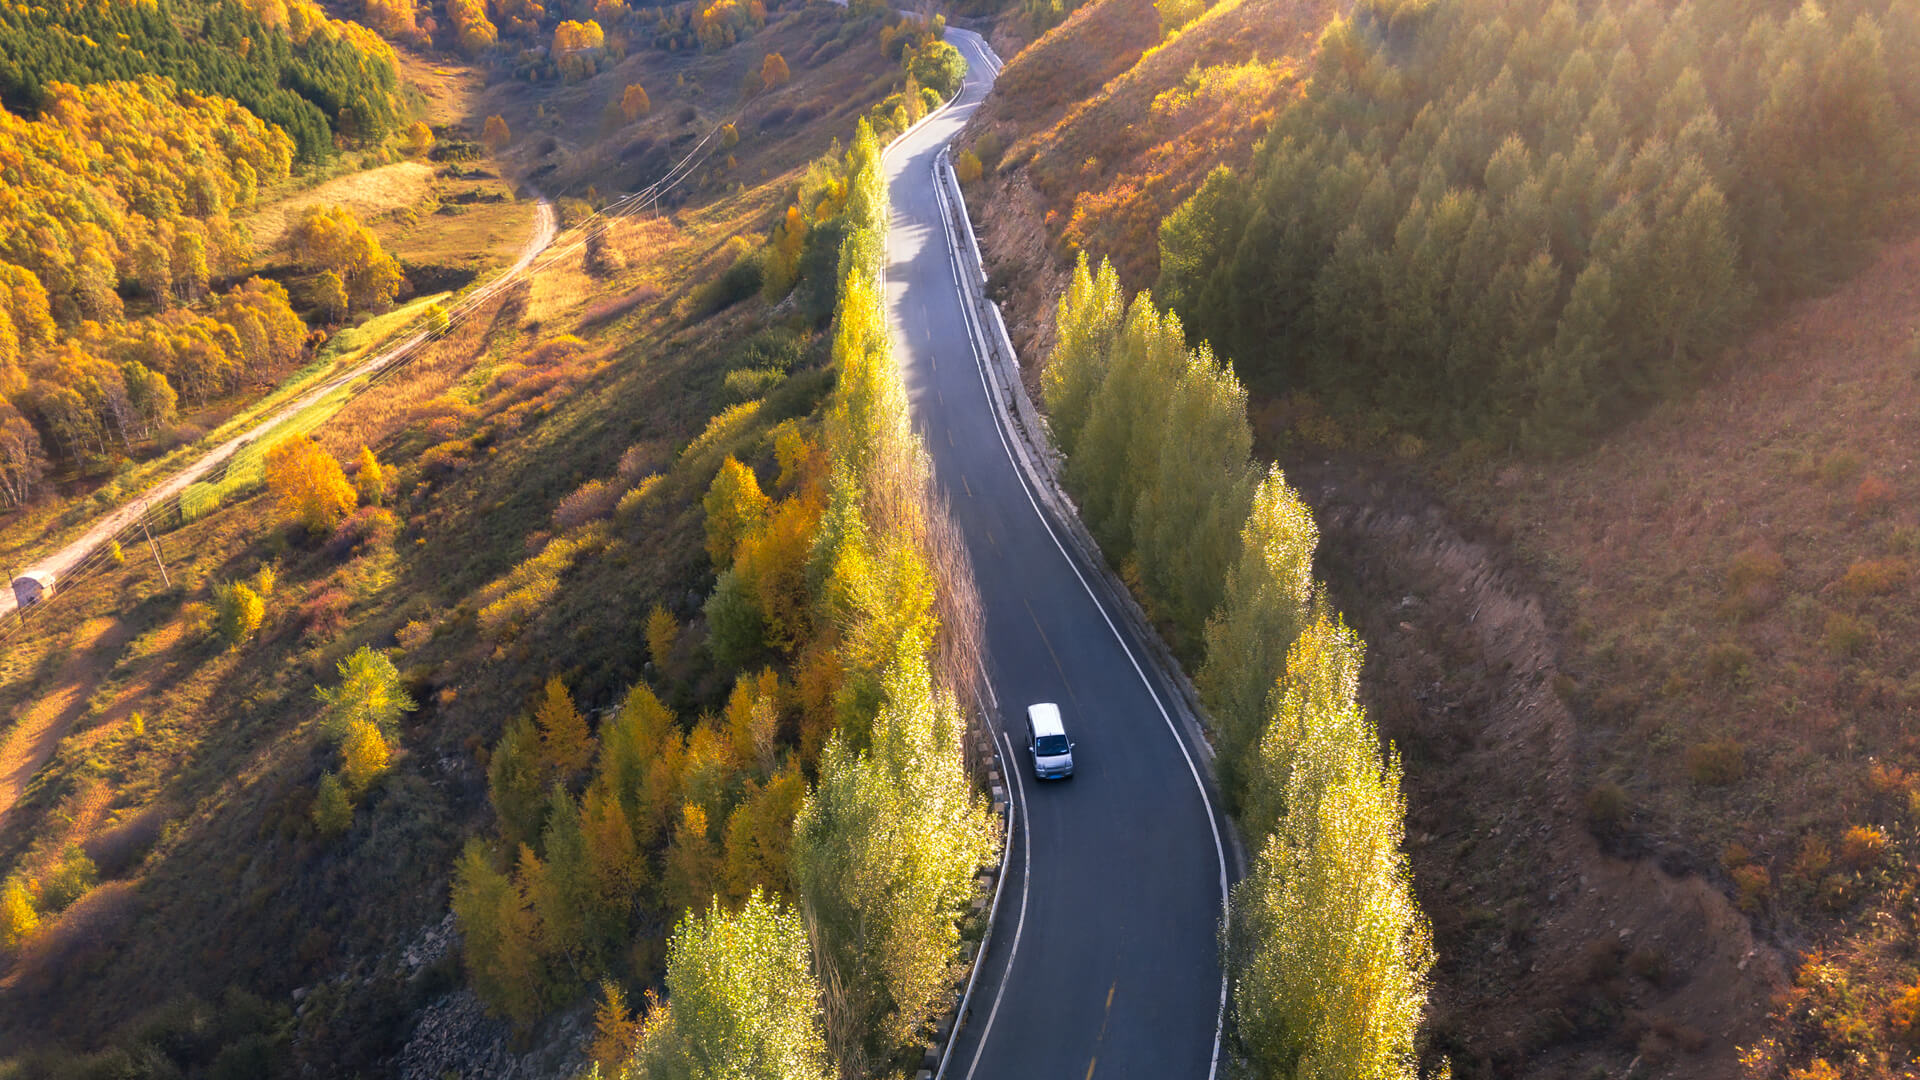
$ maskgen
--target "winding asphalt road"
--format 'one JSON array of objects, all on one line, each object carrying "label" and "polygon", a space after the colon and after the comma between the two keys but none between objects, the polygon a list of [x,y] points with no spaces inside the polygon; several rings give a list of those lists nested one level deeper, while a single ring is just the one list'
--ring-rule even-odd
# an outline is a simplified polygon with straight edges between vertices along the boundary
[{"label": "winding asphalt road", "polygon": [[[153,486],[138,498],[101,517],[80,536],[23,568],[21,573],[46,573],[55,577],[55,592],[70,572],[97,549],[139,521],[149,507],[179,493],[248,444],[263,437],[288,418],[346,384],[382,370],[413,353],[429,339],[427,331],[416,331],[388,348],[283,404],[276,413],[249,430],[210,450],[177,473]],[[536,204],[531,235],[516,261],[491,281],[460,299],[448,313],[453,319],[518,281],[557,235],[557,218],[552,204],[543,197]],[[17,600],[8,582],[0,581],[0,618],[15,610]]]},{"label": "winding asphalt road", "polygon": [[[996,929],[944,1075],[957,1080],[1209,1079],[1217,1072],[1223,988],[1216,936],[1226,878],[1221,829],[1201,782],[1200,758],[1167,713],[1173,698],[1118,618],[1108,618],[1100,577],[1068,555],[1060,523],[1047,520],[1013,460],[983,377],[981,353],[963,301],[959,265],[932,178],[935,161],[989,92],[997,65],[977,35],[951,27],[946,33],[970,63],[965,85],[953,105],[894,143],[884,159],[892,206],[886,289],[891,331],[918,428],[971,554],[985,612],[986,678],[998,703],[997,726],[1013,777],[1017,822]],[[1033,779],[1023,735],[1026,704],[1058,701],[1075,748],[1076,777],[1042,784]]]}]

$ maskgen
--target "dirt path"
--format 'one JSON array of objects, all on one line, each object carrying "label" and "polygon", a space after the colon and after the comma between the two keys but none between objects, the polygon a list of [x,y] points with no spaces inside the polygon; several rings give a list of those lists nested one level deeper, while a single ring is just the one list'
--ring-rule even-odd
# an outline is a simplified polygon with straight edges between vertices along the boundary
[{"label": "dirt path", "polygon": [[[98,547],[138,522],[148,508],[177,494],[232,456],[241,447],[267,435],[282,422],[347,383],[379,371],[409,356],[429,339],[422,330],[412,334],[386,350],[284,404],[279,411],[250,430],[214,448],[175,475],[155,485],[137,499],[105,515],[77,539],[29,564],[21,573],[39,572],[54,575],[57,593],[59,581]],[[542,197],[536,205],[532,234],[516,262],[487,284],[463,297],[448,314],[455,316],[482,303],[521,278],[557,233],[557,219],[552,204]],[[11,589],[0,590],[0,618],[14,611],[17,601]]]},{"label": "dirt path", "polygon": [[54,683],[54,689],[33,702],[0,737],[0,824],[19,800],[33,776],[49,760],[70,726],[87,710],[88,690],[106,674],[133,634],[122,620],[99,618],[88,621],[74,631],[68,645],[68,657]]},{"label": "dirt path", "polygon": [[1785,964],[1684,852],[1611,850],[1590,829],[1580,727],[1559,694],[1558,648],[1544,602],[1498,544],[1468,537],[1427,493],[1349,461],[1290,469],[1321,524],[1320,570],[1369,646],[1363,690],[1384,734],[1404,754],[1409,846],[1419,899],[1434,924],[1437,953],[1431,1029],[1436,1048],[1454,1058],[1456,1075],[1579,1077],[1628,1069],[1641,1076],[1730,1077],[1739,1075],[1738,1049],[1762,1038],[1771,994],[1785,982]]}]

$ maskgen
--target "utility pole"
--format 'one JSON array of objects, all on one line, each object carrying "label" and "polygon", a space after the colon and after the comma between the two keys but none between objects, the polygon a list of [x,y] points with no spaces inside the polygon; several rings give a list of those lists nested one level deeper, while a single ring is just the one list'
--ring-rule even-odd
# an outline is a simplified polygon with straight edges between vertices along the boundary
[{"label": "utility pole", "polygon": [[170,580],[165,567],[157,543],[151,535],[143,515],[141,520],[142,530],[154,557],[163,579],[163,586],[170,588]]}]

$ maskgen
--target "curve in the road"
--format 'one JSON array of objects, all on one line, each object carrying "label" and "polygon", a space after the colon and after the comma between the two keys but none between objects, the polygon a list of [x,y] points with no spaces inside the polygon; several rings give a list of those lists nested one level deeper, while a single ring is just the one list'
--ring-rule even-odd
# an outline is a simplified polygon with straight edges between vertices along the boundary
[{"label": "curve in the road", "polygon": [[[934,178],[939,156],[989,91],[998,65],[977,34],[948,28],[969,61],[969,74],[954,103],[889,147],[884,167],[893,208],[885,276],[890,325],[915,418],[974,564],[985,617],[987,675],[1003,708],[992,722],[1012,760],[1021,828],[1008,842],[1019,845],[1011,931],[996,933],[944,1074],[956,1078],[1212,1077],[1217,1071],[1224,987],[1216,942],[1228,874],[1221,828],[1194,753],[1162,703],[1172,696],[1124,625],[1109,617],[1092,573],[1059,541],[1012,453],[981,363],[980,328],[972,319],[942,195]],[[1058,701],[1077,745],[1075,778],[1039,786],[1024,775],[1024,706],[1035,701]]]}]

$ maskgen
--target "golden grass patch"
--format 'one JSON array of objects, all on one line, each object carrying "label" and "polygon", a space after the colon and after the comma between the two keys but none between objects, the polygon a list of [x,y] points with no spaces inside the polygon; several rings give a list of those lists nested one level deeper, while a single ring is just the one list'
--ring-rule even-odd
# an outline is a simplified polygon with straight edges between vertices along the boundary
[{"label": "golden grass patch", "polygon": [[435,171],[431,164],[418,161],[404,161],[334,178],[264,205],[246,220],[257,246],[264,250],[278,247],[306,207],[325,204],[345,206],[364,222],[383,212],[413,205],[428,193]]}]

